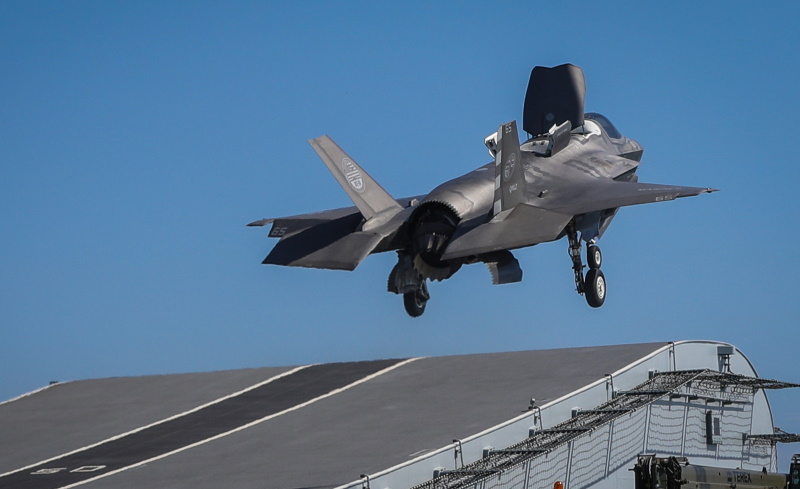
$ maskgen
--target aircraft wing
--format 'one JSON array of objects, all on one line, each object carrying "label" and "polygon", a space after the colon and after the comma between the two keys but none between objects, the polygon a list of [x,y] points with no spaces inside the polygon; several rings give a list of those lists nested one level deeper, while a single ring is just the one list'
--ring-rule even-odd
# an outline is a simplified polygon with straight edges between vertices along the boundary
[{"label": "aircraft wing", "polygon": [[480,254],[504,249],[508,250],[532,245],[557,239],[573,216],[596,211],[646,203],[671,201],[677,198],[693,196],[714,191],[714,189],[641,183],[595,180],[589,184],[568,186],[545,196],[534,206],[527,204],[519,204],[509,211],[502,212],[489,221],[453,236],[442,258],[450,259]]},{"label": "aircraft wing", "polygon": [[575,215],[596,211],[640,204],[671,201],[677,198],[687,197],[716,191],[715,189],[654,184],[634,182],[625,182],[609,180],[605,181],[601,180],[579,185],[570,185],[553,191],[550,195],[544,196],[538,206],[556,212]]}]

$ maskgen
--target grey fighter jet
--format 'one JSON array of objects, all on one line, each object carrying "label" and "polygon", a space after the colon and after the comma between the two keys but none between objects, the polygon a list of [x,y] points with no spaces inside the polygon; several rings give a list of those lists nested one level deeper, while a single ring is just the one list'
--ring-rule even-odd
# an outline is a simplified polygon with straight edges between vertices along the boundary
[{"label": "grey fighter jet", "polygon": [[[531,137],[520,144],[515,120],[502,125],[484,141],[494,161],[438,186],[426,195],[394,199],[327,135],[308,141],[356,206],[300,215],[255,221],[250,226],[272,225],[268,236],[281,239],[262,263],[315,268],[353,270],[370,253],[396,251],[398,260],[388,277],[388,291],[403,295],[405,309],[412,318],[422,315],[430,298],[426,283],[430,280],[443,281],[457,272],[462,265],[483,262],[490,270],[495,285],[522,281],[522,271],[511,250],[567,238],[577,292],[584,295],[590,307],[600,307],[606,299],[606,282],[601,267],[602,255],[596,241],[602,236],[620,207],[655,202],[663,202],[713,191],[713,189],[640,183],[636,174],[643,152],[641,145],[621,134],[607,118],[597,113],[584,113],[585,80],[581,68],[567,64],[551,68],[537,66],[532,70],[524,103],[523,130]],[[586,242],[588,270],[584,273],[580,241]]]}]

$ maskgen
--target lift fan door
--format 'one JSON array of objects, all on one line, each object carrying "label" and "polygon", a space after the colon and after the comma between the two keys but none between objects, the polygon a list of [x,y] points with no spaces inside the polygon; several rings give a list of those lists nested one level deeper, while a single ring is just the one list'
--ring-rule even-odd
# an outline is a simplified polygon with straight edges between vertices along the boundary
[{"label": "lift fan door", "polygon": [[524,102],[523,123],[523,130],[531,135],[538,136],[547,133],[553,125],[560,125],[567,121],[571,122],[572,129],[584,125],[585,80],[582,70],[576,66],[569,63],[551,68],[537,66],[532,70]]}]

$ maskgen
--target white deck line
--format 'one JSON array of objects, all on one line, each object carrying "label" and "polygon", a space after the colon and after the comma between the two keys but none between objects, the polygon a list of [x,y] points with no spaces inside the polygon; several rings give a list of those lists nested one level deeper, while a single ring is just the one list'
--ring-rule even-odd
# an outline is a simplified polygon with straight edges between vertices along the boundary
[{"label": "white deck line", "polygon": [[72,451],[55,456],[2,474],[0,474],[0,478],[22,471],[92,448],[124,437],[163,423],[182,417],[200,410],[228,399],[242,394],[262,386],[311,366],[312,365],[306,365],[289,370],[266,380],[236,392],[212,401],[189,410],[155,422],[132,430],[77,449]]},{"label": "white deck line", "polygon": [[[456,442],[445,446],[376,473],[368,475],[370,479],[376,479],[444,452],[452,451],[456,446]],[[639,359],[619,369],[611,374],[614,377],[643,363],[671,348],[676,344],[691,343],[712,343],[727,344],[716,341],[706,340],[687,340],[676,342],[669,342],[662,347]],[[530,411],[461,440],[462,444],[486,435],[534,415],[534,411]],[[607,378],[603,377],[590,384],[584,386],[559,398],[540,406],[542,410],[606,382]],[[336,487],[333,489],[346,489],[363,485],[364,479],[359,479]]]},{"label": "white deck line", "polygon": [[[218,439],[243,430],[290,412],[295,411],[318,401],[340,393],[419,359],[420,358],[410,358],[367,376],[343,387],[334,390],[328,393],[277,413],[272,414],[247,424],[228,431],[158,456],[112,471],[100,475],[86,480],[69,485],[60,487],[59,489],[68,489],[101,479],[129,469],[141,466],[146,464]],[[288,375],[308,366],[304,366],[276,377],[277,378]],[[276,379],[274,378],[259,385],[262,385]],[[246,389],[250,390],[256,386]],[[232,397],[233,395],[225,397]]]}]

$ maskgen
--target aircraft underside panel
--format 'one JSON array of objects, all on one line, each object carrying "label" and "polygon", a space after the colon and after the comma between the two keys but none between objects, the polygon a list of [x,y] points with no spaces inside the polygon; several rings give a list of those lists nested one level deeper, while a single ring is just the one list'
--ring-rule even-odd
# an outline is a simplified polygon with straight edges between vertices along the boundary
[{"label": "aircraft underside panel", "polygon": [[450,259],[502,250],[513,249],[532,245],[557,239],[573,216],[529,206],[521,203],[506,215],[500,214],[491,221],[475,228],[459,236],[454,237],[447,248],[443,258]]}]

